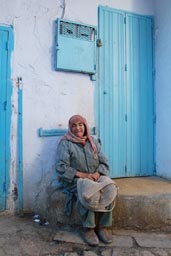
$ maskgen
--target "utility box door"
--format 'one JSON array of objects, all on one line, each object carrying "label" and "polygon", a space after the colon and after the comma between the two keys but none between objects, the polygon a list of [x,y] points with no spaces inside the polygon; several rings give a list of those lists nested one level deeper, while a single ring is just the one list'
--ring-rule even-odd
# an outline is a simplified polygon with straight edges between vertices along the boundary
[{"label": "utility box door", "polygon": [[96,74],[96,29],[95,27],[64,20],[58,18],[57,23],[57,28],[56,59],[57,57],[56,64],[56,69],[59,70],[71,71],[92,74]]}]

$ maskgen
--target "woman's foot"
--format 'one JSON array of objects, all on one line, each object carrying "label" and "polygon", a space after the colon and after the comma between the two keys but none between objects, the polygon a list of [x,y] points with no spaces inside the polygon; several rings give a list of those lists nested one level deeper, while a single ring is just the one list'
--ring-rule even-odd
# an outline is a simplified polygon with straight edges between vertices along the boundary
[{"label": "woman's foot", "polygon": [[101,227],[97,229],[96,232],[96,233],[101,241],[106,244],[112,243],[112,237],[111,233],[106,229],[108,228],[102,227]]},{"label": "woman's foot", "polygon": [[90,245],[93,246],[97,246],[99,244],[99,240],[95,232],[94,233],[94,229],[90,228],[85,228],[83,231],[83,237],[86,242]]}]

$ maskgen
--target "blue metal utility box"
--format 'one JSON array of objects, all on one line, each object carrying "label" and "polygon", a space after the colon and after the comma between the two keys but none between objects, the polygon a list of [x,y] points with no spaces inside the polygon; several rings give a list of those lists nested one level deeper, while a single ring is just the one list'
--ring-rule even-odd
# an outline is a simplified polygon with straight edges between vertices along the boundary
[{"label": "blue metal utility box", "polygon": [[56,70],[61,70],[79,72],[91,74],[95,74],[96,72],[96,27],[61,19],[57,19],[57,24],[56,53]]}]

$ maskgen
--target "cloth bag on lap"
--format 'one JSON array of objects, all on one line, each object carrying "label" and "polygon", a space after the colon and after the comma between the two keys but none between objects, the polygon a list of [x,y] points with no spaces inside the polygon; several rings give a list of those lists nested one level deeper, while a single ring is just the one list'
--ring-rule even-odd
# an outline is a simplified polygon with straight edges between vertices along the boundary
[{"label": "cloth bag on lap", "polygon": [[[78,197],[82,205],[87,209],[92,211],[96,211],[105,212],[110,211],[114,208],[116,196],[117,196],[118,189],[114,181],[108,177],[106,176],[100,176],[99,180],[97,181],[96,182],[86,178],[85,179],[79,178],[77,182],[77,185]],[[113,203],[113,207],[110,208],[112,209],[108,209],[108,206],[112,203]]]}]

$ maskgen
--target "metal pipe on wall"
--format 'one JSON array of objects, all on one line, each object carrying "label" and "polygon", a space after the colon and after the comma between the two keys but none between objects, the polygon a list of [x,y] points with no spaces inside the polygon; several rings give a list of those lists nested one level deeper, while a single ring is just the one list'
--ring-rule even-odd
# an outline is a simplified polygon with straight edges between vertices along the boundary
[{"label": "metal pipe on wall", "polygon": [[23,142],[22,117],[22,105],[23,91],[22,93],[23,87],[23,82],[21,77],[19,77],[17,78],[18,84],[18,191],[19,189],[18,198],[18,210],[20,215],[23,215]]}]

